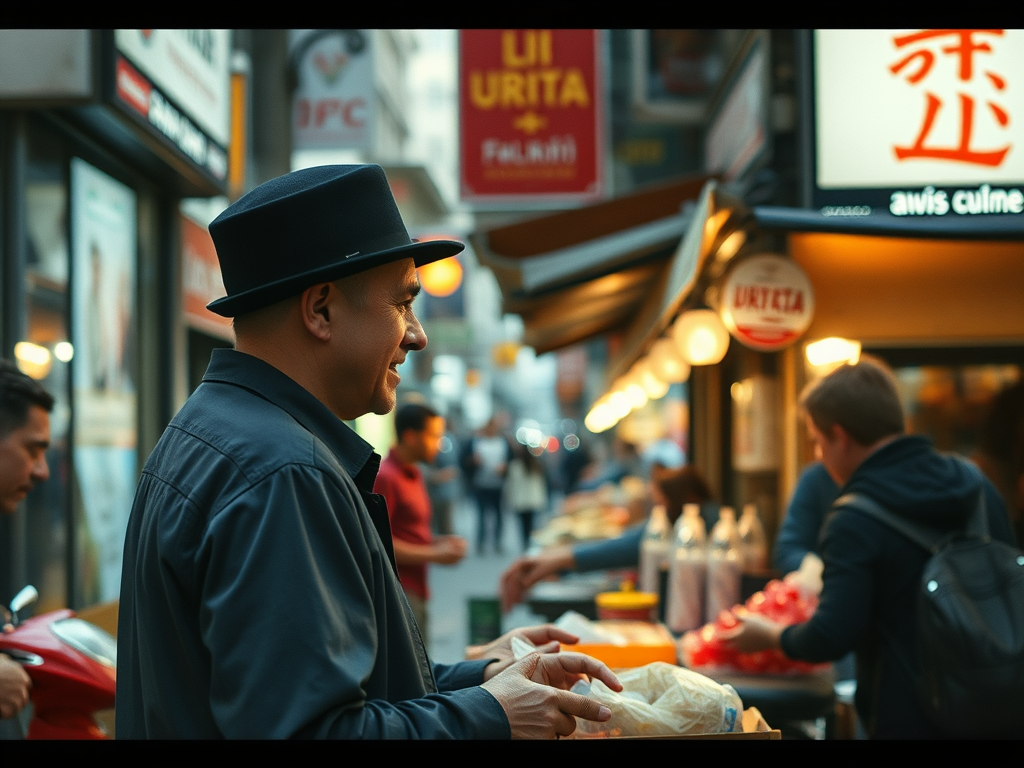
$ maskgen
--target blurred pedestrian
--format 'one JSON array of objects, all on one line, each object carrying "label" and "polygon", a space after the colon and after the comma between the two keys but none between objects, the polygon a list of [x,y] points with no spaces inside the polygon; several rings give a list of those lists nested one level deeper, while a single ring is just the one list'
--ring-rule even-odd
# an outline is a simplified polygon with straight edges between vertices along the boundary
[{"label": "blurred pedestrian", "polygon": [[419,464],[432,462],[439,451],[440,442],[445,432],[445,420],[433,408],[413,402],[398,409],[394,418],[397,441],[381,464],[373,489],[384,497],[390,520],[398,575],[425,642],[429,639],[427,566],[431,563],[449,565],[457,564],[465,555],[466,543],[461,537],[449,535],[434,537],[431,531],[431,506]]},{"label": "blurred pedestrian", "polygon": [[455,533],[455,515],[456,505],[461,495],[461,485],[459,479],[458,452],[450,433],[442,439],[442,445],[434,460],[424,466],[424,476],[431,505],[433,532],[438,535],[451,535]]},{"label": "blurred pedestrian", "polygon": [[477,554],[483,554],[489,537],[492,542],[494,552],[499,553],[503,551],[502,541],[503,531],[503,490],[512,451],[510,443],[500,432],[499,420],[496,414],[473,436],[468,440],[463,450],[460,463],[465,473],[478,509]]},{"label": "blurred pedestrian", "polygon": [[529,548],[531,536],[537,516],[548,510],[548,493],[546,473],[539,459],[526,446],[517,443],[508,471],[506,489],[506,497],[509,507],[519,518],[522,547],[524,555]]}]

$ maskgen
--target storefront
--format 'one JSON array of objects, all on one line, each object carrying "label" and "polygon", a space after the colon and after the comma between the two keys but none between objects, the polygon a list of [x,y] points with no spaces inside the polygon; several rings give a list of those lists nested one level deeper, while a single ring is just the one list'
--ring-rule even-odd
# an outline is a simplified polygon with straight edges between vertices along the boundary
[{"label": "storefront", "polygon": [[[823,369],[808,362],[810,344],[834,336],[885,360],[896,370],[912,430],[930,435],[941,449],[971,454],[978,445],[980,422],[995,393],[1024,374],[1024,139],[1020,123],[1024,102],[1008,85],[1024,67],[1020,31],[924,31],[912,34],[881,30],[839,31],[802,34],[798,72],[801,157],[795,170],[802,179],[804,208],[749,206],[713,181],[704,187],[671,259],[652,267],[641,298],[602,331],[619,331],[600,386],[588,408],[594,431],[609,429],[643,401],[643,382],[670,351],[693,365],[688,384],[690,460],[705,473],[716,496],[728,505],[757,504],[770,537],[777,530],[800,469],[811,459],[797,412],[796,400],[803,386]],[[730,276],[749,261],[774,255],[794,268],[809,287],[800,303],[798,329],[767,344],[727,333]],[[729,112],[735,93],[745,105],[757,87],[748,62],[722,99],[720,113]],[[751,111],[749,140],[726,154],[747,161],[756,155],[760,108]],[[565,302],[564,322],[583,334],[588,303]],[[495,271],[506,290],[506,310],[516,311],[515,280],[495,262]],[[601,278],[620,281],[644,264],[628,258]],[[629,238],[629,228],[608,218],[602,236]],[[593,223],[581,223],[561,236],[584,240]],[[767,324],[783,322],[795,303],[768,313]],[[709,131],[709,167],[729,169],[739,161],[710,164],[716,131]],[[680,351],[698,339],[706,339],[706,354]],[[796,297],[798,285],[780,283],[778,296]],[[598,253],[591,248],[576,268],[583,271]],[[600,206],[571,212],[581,221]],[[523,231],[545,220],[518,224]],[[531,306],[524,315],[529,335]]]},{"label": "storefront", "polygon": [[187,391],[187,334],[182,305],[182,225],[178,207],[183,198],[225,194],[230,136],[230,33],[225,30],[37,30],[0,32],[0,190],[0,261],[3,271],[0,330],[3,354],[43,384],[57,400],[51,419],[50,479],[32,492],[15,515],[0,522],[0,599],[5,601],[25,583],[35,584],[41,596],[36,610],[89,605],[117,598],[125,524],[141,465]]}]

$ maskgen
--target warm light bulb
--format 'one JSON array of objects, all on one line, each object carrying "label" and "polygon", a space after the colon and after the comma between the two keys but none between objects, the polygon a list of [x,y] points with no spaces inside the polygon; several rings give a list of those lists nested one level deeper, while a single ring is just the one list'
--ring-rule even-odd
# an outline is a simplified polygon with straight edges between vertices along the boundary
[{"label": "warm light bulb", "polygon": [[683,382],[688,379],[690,371],[690,365],[683,360],[676,345],[671,338],[662,338],[657,341],[652,348],[650,357],[651,363],[651,372],[663,381],[670,384]]},{"label": "warm light bulb", "polygon": [[430,263],[418,268],[417,272],[423,289],[427,294],[437,297],[447,297],[454,293],[460,286],[462,282],[463,271],[460,263],[456,258],[452,257]]},{"label": "warm light bulb", "polygon": [[60,341],[54,347],[53,354],[58,360],[65,363],[69,362],[73,358],[74,352],[72,344],[66,341]]},{"label": "warm light bulb", "polygon": [[728,350],[729,334],[716,313],[707,309],[687,311],[676,322],[672,330],[673,337],[682,356],[691,365],[711,365],[720,362]]},{"label": "warm light bulb", "polygon": [[859,360],[861,349],[861,343],[837,337],[829,337],[807,345],[805,352],[806,357],[809,363],[814,366],[822,366],[847,362],[854,364]]},{"label": "warm light bulb", "polygon": [[24,373],[34,379],[43,379],[48,376],[52,365],[51,354],[47,348],[28,341],[22,341],[15,344],[14,351],[17,367]]}]

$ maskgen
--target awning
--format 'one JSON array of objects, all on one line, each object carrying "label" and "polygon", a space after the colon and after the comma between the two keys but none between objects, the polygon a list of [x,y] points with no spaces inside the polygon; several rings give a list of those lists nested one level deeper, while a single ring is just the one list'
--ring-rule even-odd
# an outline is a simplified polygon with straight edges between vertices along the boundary
[{"label": "awning", "polygon": [[757,225],[765,230],[776,230],[903,237],[973,240],[1024,240],[1024,215],[965,215],[949,214],[942,216],[895,216],[887,212],[872,211],[867,215],[857,215],[857,206],[827,208],[822,210],[814,210],[767,206],[753,207],[753,215]]},{"label": "awning", "polygon": [[471,240],[481,261],[492,269],[501,287],[504,311],[522,315],[525,327],[525,342],[542,354],[601,334],[627,329],[653,293],[663,292],[667,279],[668,266],[696,213],[697,201],[709,177],[702,175],[656,186],[598,204],[545,216],[473,234]]}]

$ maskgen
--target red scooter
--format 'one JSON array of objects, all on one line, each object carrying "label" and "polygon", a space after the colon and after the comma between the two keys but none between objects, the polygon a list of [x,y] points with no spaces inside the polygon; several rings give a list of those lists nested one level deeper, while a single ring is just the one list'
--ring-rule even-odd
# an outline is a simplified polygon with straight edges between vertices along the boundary
[{"label": "red scooter", "polygon": [[109,737],[95,714],[114,708],[116,681],[116,641],[109,633],[75,616],[73,611],[66,609],[54,611],[19,622],[18,613],[39,597],[35,587],[27,586],[9,604],[13,631],[0,634],[0,652],[21,663],[32,680],[31,701],[33,708],[27,735],[27,739],[104,739]]}]

